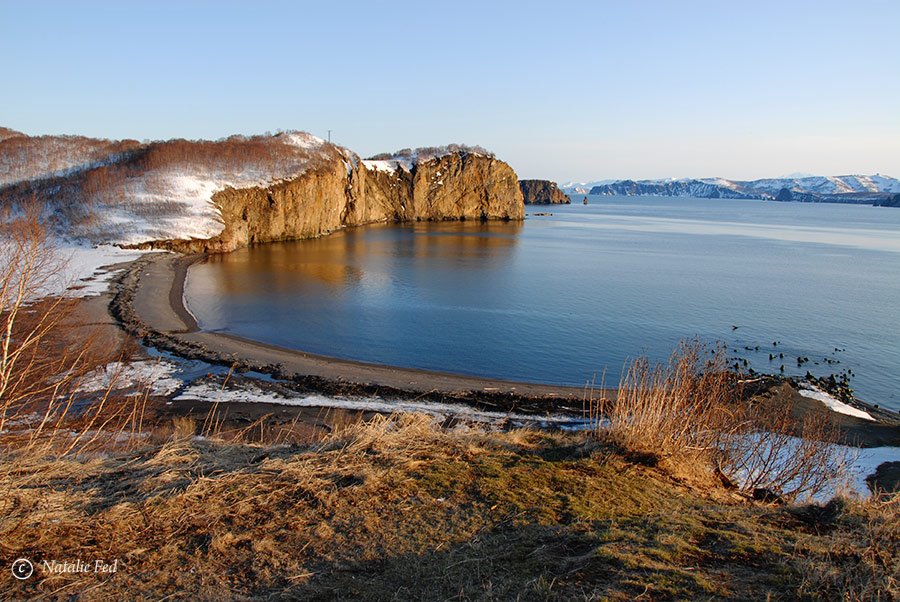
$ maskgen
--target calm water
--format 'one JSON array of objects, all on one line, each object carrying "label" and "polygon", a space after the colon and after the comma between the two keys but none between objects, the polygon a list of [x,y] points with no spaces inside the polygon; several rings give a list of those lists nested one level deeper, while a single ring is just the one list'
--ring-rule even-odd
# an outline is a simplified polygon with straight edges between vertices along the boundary
[{"label": "calm water", "polygon": [[[727,200],[591,197],[589,206],[551,207],[552,217],[532,216],[517,224],[423,224],[361,228],[310,241],[266,245],[215,257],[190,269],[187,285],[188,304],[204,329],[225,331],[286,347],[350,359],[520,380],[580,385],[605,372],[606,383],[616,384],[625,358],[642,354],[664,360],[679,340],[694,336],[728,343],[757,370],[777,372],[783,362],[787,373],[831,374],[849,368],[856,374],[851,382],[862,398],[900,410],[900,210],[859,206],[796,204]],[[797,355],[809,356],[811,362],[797,369]],[[771,352],[786,358],[768,361]]]}]

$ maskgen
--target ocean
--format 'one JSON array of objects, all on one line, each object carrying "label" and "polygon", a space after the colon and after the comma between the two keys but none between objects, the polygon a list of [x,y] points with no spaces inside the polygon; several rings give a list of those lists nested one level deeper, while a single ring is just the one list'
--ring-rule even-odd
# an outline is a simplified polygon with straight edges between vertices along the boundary
[{"label": "ocean", "polygon": [[823,376],[851,371],[850,383],[861,399],[900,411],[900,210],[868,206],[709,199],[638,197],[590,197],[586,207],[576,195],[571,206],[528,206],[524,223],[424,223],[371,226],[347,230],[319,239],[257,246],[210,258],[190,268],[186,285],[186,301],[203,329],[226,332],[280,346],[347,359],[525,381],[581,386],[590,382],[615,386],[627,361],[641,355],[663,362],[681,340],[696,338],[728,346],[729,357],[760,372]]}]

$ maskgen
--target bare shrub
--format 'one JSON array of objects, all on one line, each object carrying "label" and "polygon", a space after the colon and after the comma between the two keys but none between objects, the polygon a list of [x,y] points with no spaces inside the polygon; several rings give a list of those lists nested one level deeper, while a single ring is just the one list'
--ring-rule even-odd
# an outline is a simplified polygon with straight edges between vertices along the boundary
[{"label": "bare shrub", "polygon": [[673,465],[700,473],[717,473],[745,493],[764,492],[788,500],[827,492],[845,477],[849,462],[847,449],[837,445],[838,432],[826,415],[810,415],[798,421],[792,417],[792,408],[755,405],[743,399],[741,376],[727,371],[725,351],[720,348],[711,351],[699,342],[681,343],[666,364],[653,365],[645,358],[636,359],[627,367],[614,400],[605,399],[593,400],[593,410],[600,418],[598,435],[626,449],[670,460]]},{"label": "bare shrub", "polygon": [[728,434],[723,434],[717,459],[719,470],[730,476],[746,492],[770,492],[791,500],[829,492],[834,493],[847,474],[851,458],[849,449],[838,445],[839,433],[831,418],[824,414],[808,414],[798,420],[792,416],[794,410],[789,403],[778,407],[770,405],[746,406],[737,415],[740,419]]},{"label": "bare shrub", "polygon": [[96,366],[111,359],[110,353],[82,331],[74,333],[69,319],[76,300],[62,296],[47,297],[48,285],[59,281],[65,264],[58,259],[38,218],[39,211],[31,209],[25,217],[4,225],[0,239],[0,326],[2,333],[0,344],[0,447],[10,450],[65,454],[123,440],[122,431],[139,432],[147,395],[120,399],[112,398],[116,377],[112,377],[106,390],[88,401],[79,389],[83,376]]},{"label": "bare shrub", "polygon": [[605,420],[601,433],[628,449],[666,456],[695,455],[716,450],[721,430],[727,423],[728,413],[734,409],[736,391],[734,379],[725,368],[725,355],[720,349],[710,354],[699,342],[681,343],[666,364],[653,365],[645,358],[638,358],[628,366],[622,378],[614,401],[603,399],[599,400],[598,412]]},{"label": "bare shrub", "polygon": [[493,158],[494,153],[480,146],[473,146],[453,143],[447,145],[435,147],[422,147],[414,149],[408,148],[401,149],[392,153],[381,153],[368,158],[370,160],[417,159],[421,161],[426,161],[452,153],[475,154]]},{"label": "bare shrub", "polygon": [[32,209],[26,218],[13,221],[4,228],[0,256],[0,324],[3,339],[0,343],[0,432],[9,415],[19,413],[34,400],[58,393],[63,381],[54,382],[50,377],[67,371],[77,359],[67,357],[66,351],[59,349],[50,336],[60,325],[70,307],[70,301],[61,297],[36,304],[36,299],[42,296],[53,281],[59,277],[62,267],[47,243],[46,233],[38,221],[36,210]]}]

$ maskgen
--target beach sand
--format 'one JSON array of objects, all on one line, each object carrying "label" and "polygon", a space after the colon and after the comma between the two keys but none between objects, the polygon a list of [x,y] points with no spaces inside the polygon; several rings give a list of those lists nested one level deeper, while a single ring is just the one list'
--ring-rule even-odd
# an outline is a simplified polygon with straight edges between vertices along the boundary
[{"label": "beach sand", "polygon": [[[476,397],[483,405],[492,406],[491,401],[504,400],[519,410],[583,412],[584,388],[518,382],[353,361],[323,356],[261,343],[225,333],[200,331],[194,318],[186,308],[183,300],[185,276],[188,268],[199,256],[182,257],[171,254],[154,254],[138,260],[118,286],[128,299],[121,303],[118,312],[126,328],[138,334],[153,333],[150,343],[163,342],[163,347],[177,354],[222,364],[237,363],[241,367],[289,379],[305,378],[313,382],[321,382],[324,393],[345,389],[351,392],[357,389],[370,393],[390,391],[406,397],[427,396],[443,399],[471,400]],[[594,396],[609,395],[610,391],[594,390]]]}]

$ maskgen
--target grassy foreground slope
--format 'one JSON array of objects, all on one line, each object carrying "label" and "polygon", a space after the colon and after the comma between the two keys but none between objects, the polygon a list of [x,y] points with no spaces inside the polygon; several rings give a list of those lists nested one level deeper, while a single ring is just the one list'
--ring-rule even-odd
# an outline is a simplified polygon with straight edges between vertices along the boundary
[{"label": "grassy foreground slope", "polygon": [[8,600],[36,596],[51,599],[316,599],[416,600],[645,599],[877,599],[897,597],[898,500],[867,504],[835,502],[823,508],[756,505],[719,486],[681,480],[585,433],[446,431],[422,416],[402,415],[348,426],[315,443],[267,445],[195,437],[195,424],[179,419],[172,435],[125,451],[49,460],[22,451],[7,453],[0,479],[0,561],[7,567],[15,558],[119,561],[115,574],[49,574],[38,565],[34,577],[17,582],[6,569],[0,575],[0,597]]}]

